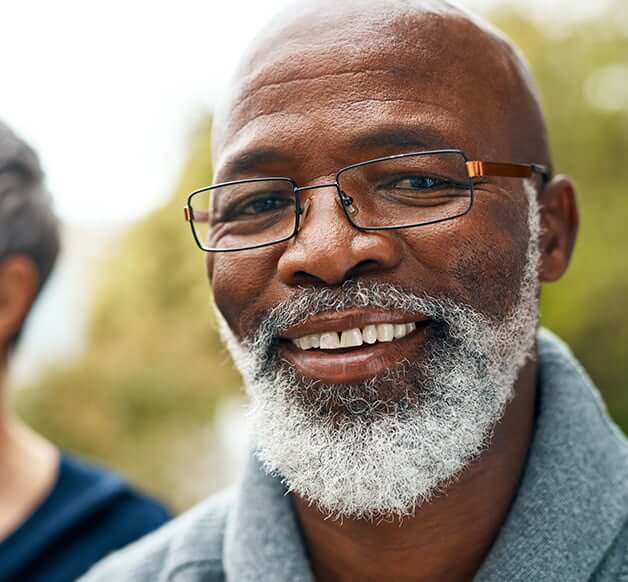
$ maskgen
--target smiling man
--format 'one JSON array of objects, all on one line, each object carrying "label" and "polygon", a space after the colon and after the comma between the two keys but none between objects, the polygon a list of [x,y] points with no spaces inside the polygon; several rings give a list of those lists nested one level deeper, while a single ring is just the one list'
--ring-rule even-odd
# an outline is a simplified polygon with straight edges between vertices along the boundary
[{"label": "smiling man", "polygon": [[264,32],[247,54],[234,80],[229,101],[216,118],[214,151],[216,184],[191,194],[185,211],[197,243],[207,254],[207,266],[224,338],[244,377],[251,402],[254,450],[243,481],[233,493],[213,498],[153,536],[98,567],[87,579],[283,581],[615,580],[628,571],[628,445],[602,407],[598,393],[563,343],[537,326],[541,284],[559,279],[567,269],[576,236],[578,218],[573,185],[566,176],[554,176],[543,116],[530,72],[514,46],[488,25],[446,2],[376,0],[340,3],[322,0],[296,4]]}]

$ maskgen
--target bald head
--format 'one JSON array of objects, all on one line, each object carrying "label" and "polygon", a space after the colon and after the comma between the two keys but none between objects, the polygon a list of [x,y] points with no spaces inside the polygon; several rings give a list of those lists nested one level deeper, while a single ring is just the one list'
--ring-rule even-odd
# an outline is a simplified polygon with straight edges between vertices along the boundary
[{"label": "bald head", "polygon": [[[346,112],[370,100],[415,101],[417,110],[442,105],[455,121],[462,121],[469,131],[466,150],[472,144],[478,157],[551,164],[546,130],[536,88],[524,59],[508,39],[488,24],[449,2],[381,0],[335,2],[331,0],[311,0],[296,3],[273,20],[259,36],[244,57],[235,75],[228,98],[217,113],[215,123],[214,154],[218,163],[223,154],[256,118],[280,114],[287,122],[287,116],[306,115],[314,107],[335,102]],[[381,85],[388,87],[382,97]],[[287,94],[286,88],[294,89],[294,94]],[[452,143],[448,146],[462,147],[461,143]]]}]

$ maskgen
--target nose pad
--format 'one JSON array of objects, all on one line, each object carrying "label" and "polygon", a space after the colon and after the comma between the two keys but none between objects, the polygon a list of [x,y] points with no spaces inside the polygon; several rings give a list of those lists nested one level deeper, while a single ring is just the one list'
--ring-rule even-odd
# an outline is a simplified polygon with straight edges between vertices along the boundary
[{"label": "nose pad", "polygon": [[[358,214],[359,210],[354,204],[352,197],[348,195],[343,191],[339,191],[340,196],[335,198],[336,202],[342,210],[348,212],[351,216],[355,216]],[[299,212],[300,221],[299,222],[300,227],[303,225],[307,217],[308,212],[311,205],[311,200],[309,197],[302,206]]]},{"label": "nose pad", "polygon": [[339,203],[343,209],[345,209],[350,215],[355,216],[359,213],[359,209],[355,206],[353,202],[353,198],[345,193],[344,191],[340,191],[340,199]]},{"label": "nose pad", "polygon": [[311,204],[309,203],[311,202],[309,198],[308,198],[303,205],[301,209],[300,215],[300,219],[299,224],[302,225],[305,221],[309,209]]}]

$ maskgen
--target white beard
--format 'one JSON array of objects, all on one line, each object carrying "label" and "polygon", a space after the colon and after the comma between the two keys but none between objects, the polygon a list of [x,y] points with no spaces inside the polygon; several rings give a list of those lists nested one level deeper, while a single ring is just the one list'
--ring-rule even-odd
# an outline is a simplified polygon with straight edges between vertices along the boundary
[{"label": "white beard", "polygon": [[[529,244],[517,302],[508,316],[496,322],[468,306],[442,297],[418,296],[391,285],[351,283],[337,289],[301,289],[291,300],[274,308],[262,322],[255,337],[240,344],[221,316],[221,334],[244,377],[251,402],[250,415],[259,458],[268,472],[279,476],[287,487],[332,517],[379,519],[412,515],[416,508],[447,487],[461,472],[488,447],[494,428],[514,394],[514,385],[519,371],[533,351],[537,324],[539,244],[540,231],[539,210],[534,190],[527,187]],[[276,356],[272,343],[278,332],[319,312],[353,307],[374,307],[426,315],[445,324],[446,335],[425,338],[429,346],[420,362],[402,362],[383,378],[374,378],[356,385],[328,385],[300,376],[290,364]]]}]

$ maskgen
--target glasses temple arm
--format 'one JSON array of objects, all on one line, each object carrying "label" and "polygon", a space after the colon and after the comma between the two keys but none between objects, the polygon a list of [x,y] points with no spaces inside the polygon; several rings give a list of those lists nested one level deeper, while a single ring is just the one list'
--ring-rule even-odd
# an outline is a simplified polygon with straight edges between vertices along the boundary
[{"label": "glasses temple arm", "polygon": [[526,178],[531,178],[535,173],[540,175],[545,183],[550,179],[551,175],[549,170],[546,166],[539,164],[520,164],[482,161],[476,160],[466,162],[467,170],[469,177],[480,177],[484,176],[503,177]]}]

